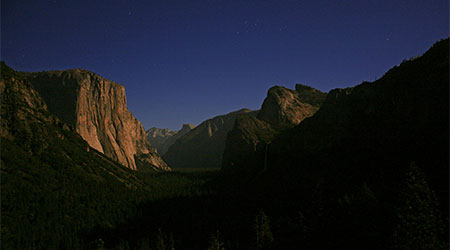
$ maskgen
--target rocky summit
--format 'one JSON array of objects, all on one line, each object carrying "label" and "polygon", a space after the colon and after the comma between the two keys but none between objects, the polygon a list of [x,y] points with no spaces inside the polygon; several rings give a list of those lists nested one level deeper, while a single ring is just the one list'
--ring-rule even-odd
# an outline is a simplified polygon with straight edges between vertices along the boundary
[{"label": "rocky summit", "polygon": [[127,108],[124,86],[101,77],[87,70],[74,69],[63,71],[48,71],[33,73],[20,73],[21,77],[29,81],[45,102],[49,111],[58,117],[67,124],[74,127],[76,131],[91,147],[127,167],[136,170],[140,166],[148,166],[158,170],[170,170],[168,166],[161,158],[147,140],[143,126]]},{"label": "rocky summit", "polygon": [[279,128],[285,128],[294,126],[298,124],[306,118],[311,116],[318,110],[326,95],[319,91],[310,87],[299,84],[296,85],[296,90],[291,90],[283,87],[277,86],[270,88],[266,97],[262,105],[262,107],[257,117],[259,119]]},{"label": "rocky summit", "polygon": [[146,133],[147,137],[151,144],[151,145],[155,147],[160,155],[164,155],[168,149],[176,140],[190,131],[196,127],[192,124],[183,124],[182,128],[177,131],[173,131],[169,129],[164,129],[153,127],[147,130]]},{"label": "rocky summit", "polygon": [[226,145],[223,155],[222,169],[226,170],[235,169],[241,169],[238,171],[252,171],[256,166],[263,167],[265,155],[270,143],[276,136],[280,132],[293,127],[312,115],[316,113],[325,99],[326,94],[313,88],[301,84],[297,84],[295,90],[288,89],[283,87],[277,86],[270,88],[259,112],[256,117],[252,117],[245,115],[240,116],[236,121],[232,129],[228,134],[226,140]]}]

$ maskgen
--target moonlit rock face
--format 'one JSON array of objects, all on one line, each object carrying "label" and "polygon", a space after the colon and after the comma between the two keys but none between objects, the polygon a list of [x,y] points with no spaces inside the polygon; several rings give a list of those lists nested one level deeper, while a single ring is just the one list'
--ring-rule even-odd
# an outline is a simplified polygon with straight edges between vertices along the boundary
[{"label": "moonlit rock face", "polygon": [[77,70],[43,72],[30,74],[32,81],[47,103],[51,112],[59,116],[66,122],[74,126],[76,130],[91,147],[132,169],[136,171],[136,157],[158,169],[169,169],[147,140],[143,126],[127,108],[126,101],[125,88],[121,85],[103,78],[89,71],[75,69]]},{"label": "moonlit rock face", "polygon": [[[277,127],[291,127],[297,125],[306,118],[311,116],[319,109],[320,105],[312,102],[307,98],[303,97],[305,92],[314,92],[310,95],[318,95],[323,99],[326,95],[312,88],[306,90],[307,86],[297,85],[296,90],[292,90],[282,87],[276,86],[269,89],[267,96],[258,115],[258,119],[259,119]],[[305,87],[303,89],[299,86]]]}]

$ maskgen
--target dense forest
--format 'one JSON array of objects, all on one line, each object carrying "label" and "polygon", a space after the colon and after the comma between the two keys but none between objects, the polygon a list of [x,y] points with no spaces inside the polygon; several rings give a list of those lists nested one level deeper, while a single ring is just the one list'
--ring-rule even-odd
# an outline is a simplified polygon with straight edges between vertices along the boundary
[{"label": "dense forest", "polygon": [[71,128],[49,113],[29,82],[2,63],[1,95],[1,249],[283,249],[449,249],[448,178],[448,39],[437,43],[421,57],[404,61],[373,83],[364,83],[352,89],[338,90],[329,95],[317,114],[288,130],[281,132],[267,148],[264,156],[268,166],[248,166],[250,169],[223,171],[219,169],[185,169],[159,173],[152,169],[134,171],[124,167],[88,146]]}]

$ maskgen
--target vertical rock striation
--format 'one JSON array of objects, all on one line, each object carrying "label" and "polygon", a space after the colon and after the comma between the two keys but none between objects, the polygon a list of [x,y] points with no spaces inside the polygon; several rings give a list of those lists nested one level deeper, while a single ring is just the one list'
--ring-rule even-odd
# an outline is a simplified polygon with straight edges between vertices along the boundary
[{"label": "vertical rock striation", "polygon": [[73,126],[82,137],[92,147],[131,169],[136,170],[138,165],[142,166],[150,164],[153,168],[161,170],[168,170],[169,168],[148,141],[143,126],[127,108],[125,90],[124,86],[106,79],[86,70],[75,69],[64,71],[51,71],[35,73],[24,73],[47,103],[49,111],[61,118],[66,123]]}]

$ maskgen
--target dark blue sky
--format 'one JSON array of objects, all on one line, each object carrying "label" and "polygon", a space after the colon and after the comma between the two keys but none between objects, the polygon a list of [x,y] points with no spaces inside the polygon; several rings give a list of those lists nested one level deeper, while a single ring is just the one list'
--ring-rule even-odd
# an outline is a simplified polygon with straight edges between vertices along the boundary
[{"label": "dark blue sky", "polygon": [[207,1],[183,0],[121,1],[107,0],[103,1],[61,0],[46,1],[32,0],[1,0],[1,58],[14,69],[24,71],[37,71],[58,69],[85,68],[126,86],[129,108],[147,129],[153,126],[178,130],[184,122],[197,124],[206,119],[245,107],[256,110],[260,107],[269,87],[278,84],[292,89],[296,83],[303,83],[324,91],[339,87],[353,86],[364,80],[373,80],[404,59],[424,53],[434,42],[449,35],[448,0],[363,0],[345,1],[295,0],[253,1],[213,0]]}]

